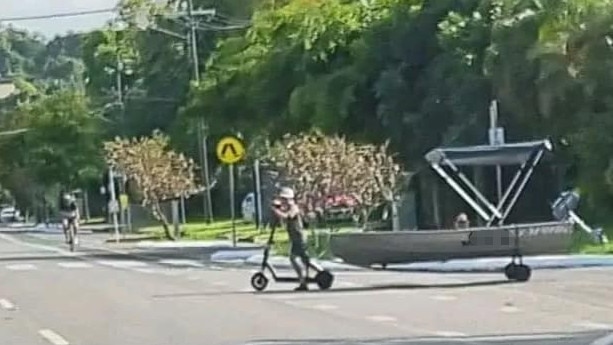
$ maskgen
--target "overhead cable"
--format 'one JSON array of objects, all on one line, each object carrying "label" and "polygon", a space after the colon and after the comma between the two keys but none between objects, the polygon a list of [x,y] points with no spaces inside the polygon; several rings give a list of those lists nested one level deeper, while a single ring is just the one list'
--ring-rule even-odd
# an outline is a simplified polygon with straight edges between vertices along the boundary
[{"label": "overhead cable", "polygon": [[26,16],[8,17],[0,18],[0,22],[6,22],[25,21],[32,20],[51,19],[60,18],[81,16],[108,13],[116,12],[117,8],[108,8],[102,9],[85,11],[69,12],[59,13],[44,15],[30,16]]}]

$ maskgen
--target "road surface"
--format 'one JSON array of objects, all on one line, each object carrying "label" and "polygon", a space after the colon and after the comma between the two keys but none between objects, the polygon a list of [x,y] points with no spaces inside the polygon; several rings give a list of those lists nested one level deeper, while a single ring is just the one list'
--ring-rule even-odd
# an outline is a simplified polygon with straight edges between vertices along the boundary
[{"label": "road surface", "polygon": [[218,266],[205,261],[173,257],[134,256],[83,247],[78,254],[67,253],[58,236],[53,242],[25,234],[0,234],[0,345],[192,345],[379,344],[383,345],[422,344],[574,344],[597,345],[613,344],[613,269],[600,268],[568,270],[535,271],[531,282],[523,284],[508,284],[500,274],[442,274],[375,271],[338,272],[333,290],[293,293],[291,285],[271,284],[266,292],[254,293],[249,286],[250,268]]}]

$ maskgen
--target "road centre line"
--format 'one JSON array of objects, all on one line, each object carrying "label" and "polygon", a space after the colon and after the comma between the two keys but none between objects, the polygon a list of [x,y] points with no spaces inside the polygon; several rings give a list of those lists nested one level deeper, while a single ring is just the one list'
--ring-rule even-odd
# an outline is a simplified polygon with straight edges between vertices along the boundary
[{"label": "road centre line", "polygon": [[31,264],[14,264],[10,265],[5,265],[6,269],[10,270],[19,271],[36,270],[37,269],[36,266],[35,266]]},{"label": "road centre line", "polygon": [[443,301],[450,301],[457,300],[457,298],[456,296],[448,295],[435,295],[430,297],[434,300]]},{"label": "road centre line", "polygon": [[57,264],[59,267],[66,268],[90,268],[94,266],[86,262],[62,262]]},{"label": "road centre line", "polygon": [[135,260],[99,260],[95,262],[101,265],[114,267],[115,268],[131,268],[144,267],[148,266],[147,263]]},{"label": "road centre line", "polygon": [[467,334],[461,332],[449,331],[437,331],[433,333],[437,336],[448,338],[454,338],[463,337],[467,337]]},{"label": "road centre line", "polygon": [[394,317],[389,316],[385,315],[373,315],[367,317],[368,320],[378,322],[394,322],[398,320]]},{"label": "road centre line", "polygon": [[49,342],[54,345],[70,345],[70,343],[60,335],[53,331],[53,330],[48,329],[44,329],[39,331],[39,334]]},{"label": "road centre line", "polygon": [[501,307],[500,311],[506,313],[516,313],[520,311],[519,308],[518,308],[514,306],[504,306],[502,307]]},{"label": "road centre line", "polygon": [[338,309],[338,306],[327,304],[318,304],[311,307],[313,309],[322,310],[333,310]]},{"label": "road centre line", "polygon": [[6,299],[0,299],[0,308],[7,311],[16,310],[16,306],[13,303]]},{"label": "road centre line", "polygon": [[183,266],[201,268],[205,267],[202,263],[195,261],[197,260],[181,259],[165,259],[157,261],[159,264],[177,266]]}]

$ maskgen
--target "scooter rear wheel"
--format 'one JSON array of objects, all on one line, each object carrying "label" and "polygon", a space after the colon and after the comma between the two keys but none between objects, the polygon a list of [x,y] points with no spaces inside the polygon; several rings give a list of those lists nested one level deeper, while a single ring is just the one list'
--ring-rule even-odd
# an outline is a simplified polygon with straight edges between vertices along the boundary
[{"label": "scooter rear wheel", "polygon": [[261,272],[256,272],[251,278],[251,284],[254,289],[258,291],[262,291],[263,290],[267,287],[268,283],[268,278]]},{"label": "scooter rear wheel", "polygon": [[315,280],[317,284],[320,289],[325,290],[329,289],[331,287],[334,280],[334,277],[331,272],[327,271],[328,270],[325,270],[318,272],[315,277]]}]

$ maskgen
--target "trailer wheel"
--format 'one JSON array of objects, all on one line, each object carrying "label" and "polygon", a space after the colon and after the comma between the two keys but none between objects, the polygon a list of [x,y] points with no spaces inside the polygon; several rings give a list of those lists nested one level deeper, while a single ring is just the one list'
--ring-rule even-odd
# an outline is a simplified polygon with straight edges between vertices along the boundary
[{"label": "trailer wheel", "polygon": [[515,280],[515,274],[517,265],[514,263],[510,263],[504,267],[504,273],[507,279],[511,280]]},{"label": "trailer wheel", "polygon": [[529,266],[521,264],[516,267],[515,272],[515,280],[522,282],[525,282],[529,280],[531,276],[531,269]]},{"label": "trailer wheel", "polygon": [[528,265],[511,263],[505,267],[504,272],[507,279],[521,282],[525,282],[529,280],[531,276],[531,269]]}]

